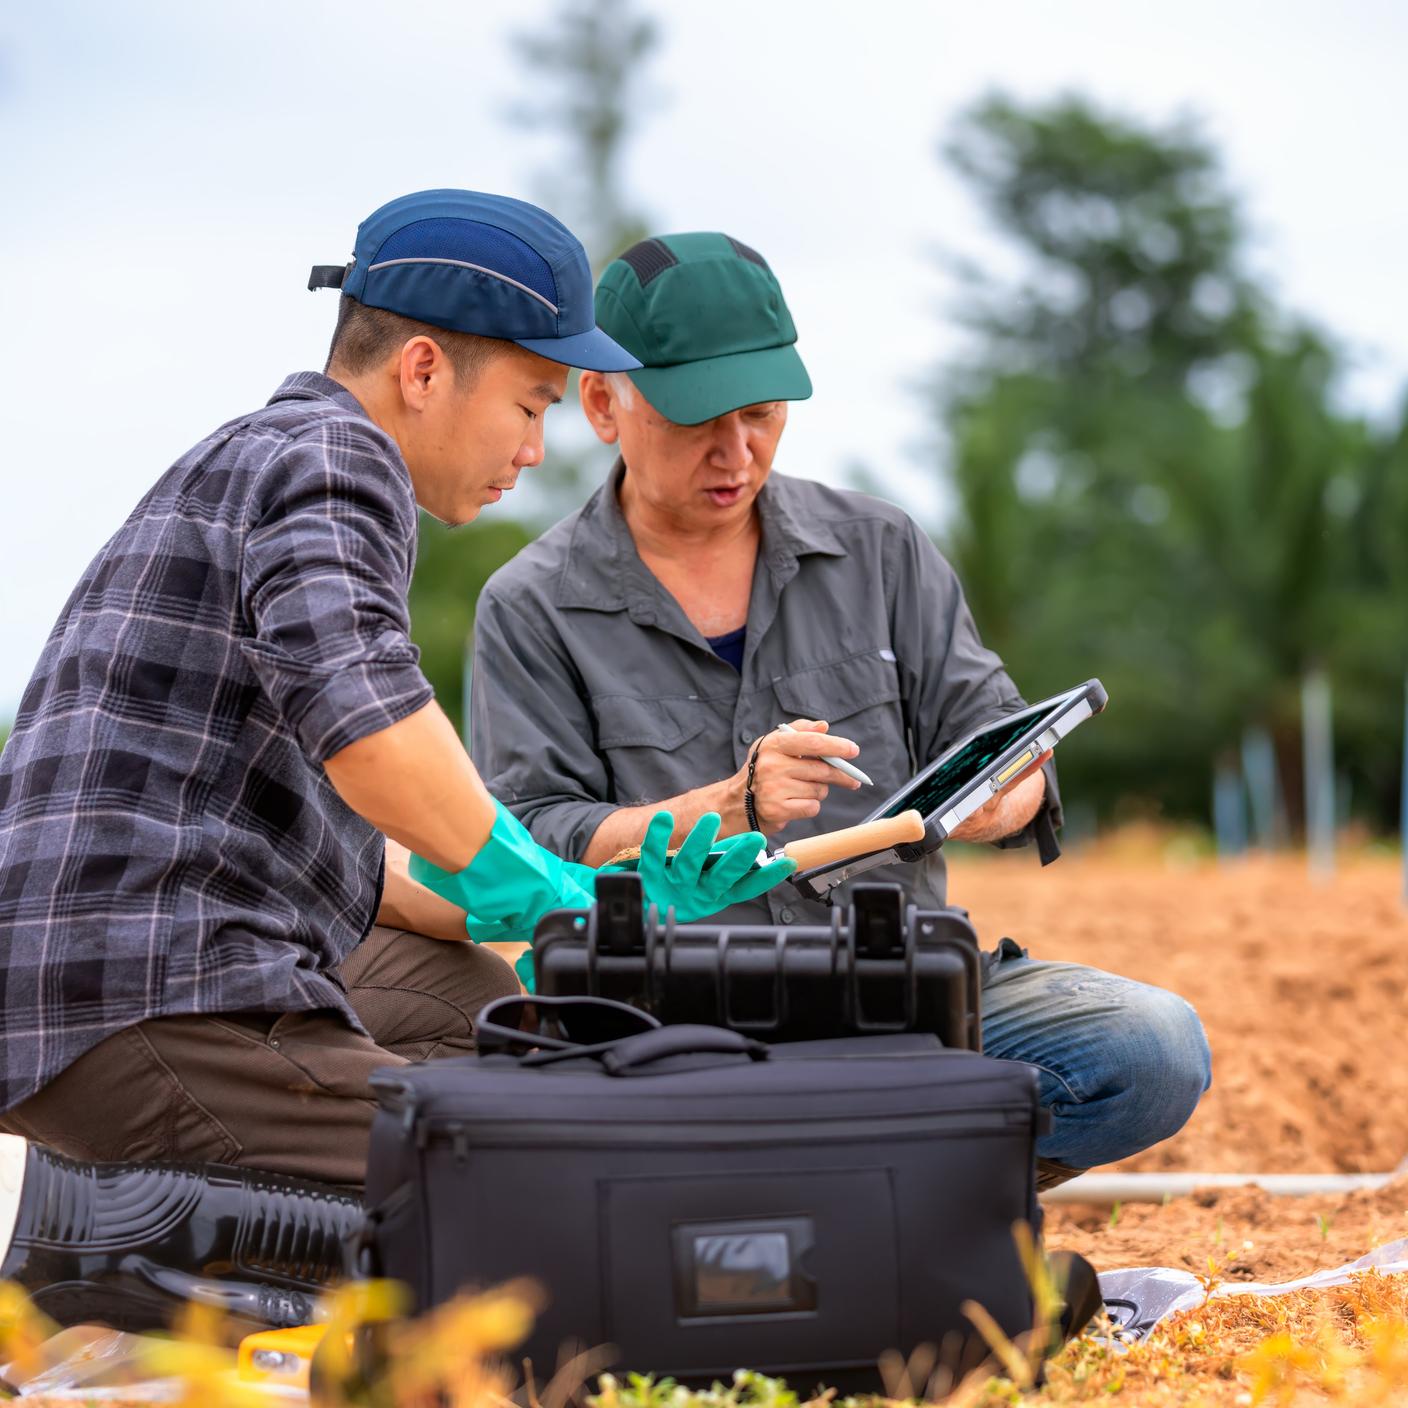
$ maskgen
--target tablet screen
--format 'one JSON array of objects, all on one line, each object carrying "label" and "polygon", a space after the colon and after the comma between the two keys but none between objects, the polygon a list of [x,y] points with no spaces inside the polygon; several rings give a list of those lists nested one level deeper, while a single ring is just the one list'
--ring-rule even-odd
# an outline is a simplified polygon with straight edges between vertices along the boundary
[{"label": "tablet screen", "polygon": [[1052,711],[1048,708],[1029,708],[996,722],[976,735],[956,753],[931,773],[916,779],[882,814],[891,818],[910,808],[917,809],[926,820],[968,782],[985,769],[1039,720]]}]

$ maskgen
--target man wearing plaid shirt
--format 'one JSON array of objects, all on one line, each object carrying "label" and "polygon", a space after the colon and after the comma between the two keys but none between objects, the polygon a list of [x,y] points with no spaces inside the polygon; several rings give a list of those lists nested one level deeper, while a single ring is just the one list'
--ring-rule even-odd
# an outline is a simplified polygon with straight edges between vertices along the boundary
[{"label": "man wearing plaid shirt", "polygon": [[352,265],[314,271],[313,285],[344,288],[327,372],[291,375],[266,406],[221,426],[162,476],[84,573],[47,642],[0,764],[0,1129],[86,1160],[206,1160],[354,1185],[361,1183],[373,1103],[367,1076],[377,1067],[473,1048],[473,1016],[489,998],[519,990],[511,969],[491,951],[464,942],[465,914],[408,879],[406,847],[452,873],[466,869],[498,826],[495,808],[420,670],[406,612],[419,505],[445,522],[467,522],[543,458],[542,415],[562,394],[568,366],[626,369],[640,365],[595,327],[588,262],[574,236],[544,212],[522,202],[461,191],[431,191],[393,201],[362,224]]}]

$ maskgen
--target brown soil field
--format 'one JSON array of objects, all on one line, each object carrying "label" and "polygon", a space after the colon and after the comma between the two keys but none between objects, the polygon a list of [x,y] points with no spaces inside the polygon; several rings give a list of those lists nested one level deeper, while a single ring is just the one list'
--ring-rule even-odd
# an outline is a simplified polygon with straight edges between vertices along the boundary
[{"label": "brown soil field", "polygon": [[[1134,1170],[1249,1172],[1377,1172],[1395,1169],[1408,1153],[1408,920],[1396,856],[1342,855],[1332,880],[1313,882],[1301,855],[1256,856],[1222,864],[1209,860],[1174,861],[1174,845],[1154,835],[1135,833],[1066,856],[1045,870],[1023,851],[983,858],[956,852],[951,870],[951,901],[968,907],[985,947],[1010,934],[1036,957],[1083,962],[1177,991],[1200,1011],[1214,1055],[1214,1084],[1184,1131],[1116,1167]],[[1130,1205],[1120,1209],[1053,1206],[1047,1214],[1048,1243],[1084,1251],[1100,1269],[1158,1263],[1204,1272],[1212,1255],[1226,1280],[1288,1280],[1353,1259],[1376,1245],[1408,1235],[1408,1179],[1381,1190],[1335,1198],[1275,1198],[1250,1188],[1210,1192],[1163,1205]]]},{"label": "brown soil field", "polygon": [[1191,1002],[1204,1020],[1214,1055],[1214,1086],[1178,1136],[1119,1166],[1143,1170],[1376,1172],[1394,1168],[1408,1152],[1408,910],[1401,901],[1399,864],[1392,858],[1342,860],[1332,881],[1314,884],[1298,856],[1258,857],[1222,865],[1206,862],[1179,867],[1117,850],[1071,855],[1043,869],[1024,854],[953,868],[952,899],[968,908],[985,945],[1009,934],[1038,957],[1086,963],[1176,991]]}]

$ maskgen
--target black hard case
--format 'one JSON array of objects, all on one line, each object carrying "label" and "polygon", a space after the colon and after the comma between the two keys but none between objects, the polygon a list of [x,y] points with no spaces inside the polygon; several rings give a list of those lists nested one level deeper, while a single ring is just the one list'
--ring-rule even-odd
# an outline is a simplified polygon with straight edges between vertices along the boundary
[{"label": "black hard case", "polygon": [[946,1046],[981,1051],[980,1005],[981,961],[976,935],[962,911],[920,910],[906,903],[901,887],[888,884],[857,885],[848,908],[835,910],[829,925],[789,927],[702,924],[682,925],[642,909],[640,882],[635,875],[600,875],[597,881],[597,903],[591,910],[555,911],[540,920],[533,943],[537,992],[552,996],[584,994],[628,1002],[667,1023],[701,1023],[725,1027],[771,1042],[820,1039],[851,1034],[922,1032],[937,1034]]},{"label": "black hard case", "polygon": [[1044,1125],[1032,1068],[941,1046],[933,1036],[872,1037],[767,1048],[719,1028],[659,1027],[585,1056],[534,1066],[511,1054],[441,1060],[379,1072],[366,1193],[370,1213],[359,1271],[404,1281],[420,1308],[525,1274],[545,1287],[550,1300],[524,1349],[541,1384],[569,1347],[614,1346],[613,1366],[703,1383],[745,1367],[787,1375],[795,1387],[878,1390],[878,1356],[931,1343],[966,1368],[984,1354],[960,1306],[976,1299],[1011,1336],[1031,1326],[1032,1303],[1012,1238],[1015,1221],[1040,1226],[1034,1186],[1034,1141]]}]

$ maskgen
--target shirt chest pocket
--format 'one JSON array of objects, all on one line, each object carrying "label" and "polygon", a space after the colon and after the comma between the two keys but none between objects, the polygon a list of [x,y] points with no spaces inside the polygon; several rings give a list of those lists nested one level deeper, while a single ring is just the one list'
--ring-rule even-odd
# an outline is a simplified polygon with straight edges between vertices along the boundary
[{"label": "shirt chest pocket", "polygon": [[[673,795],[716,779],[717,763],[709,755],[709,709],[700,700],[644,698],[625,695],[595,695],[590,702],[596,724],[598,749],[611,771],[611,800],[626,806]],[[726,732],[722,744],[727,747]]]},{"label": "shirt chest pocket", "polygon": [[858,763],[881,789],[894,790],[911,775],[910,751],[902,707],[898,668],[892,652],[887,649],[876,649],[773,678],[773,685],[779,704],[788,718],[825,719],[833,731],[856,742],[862,750]]}]

